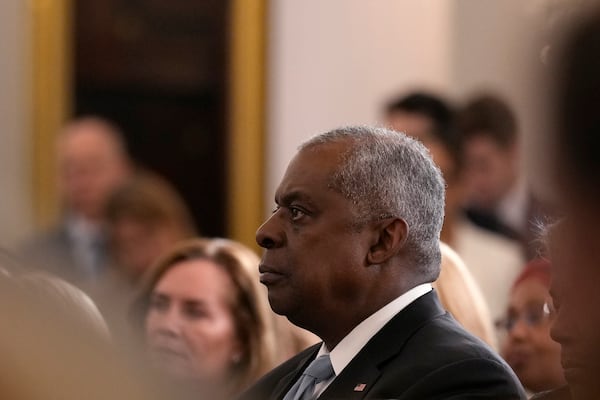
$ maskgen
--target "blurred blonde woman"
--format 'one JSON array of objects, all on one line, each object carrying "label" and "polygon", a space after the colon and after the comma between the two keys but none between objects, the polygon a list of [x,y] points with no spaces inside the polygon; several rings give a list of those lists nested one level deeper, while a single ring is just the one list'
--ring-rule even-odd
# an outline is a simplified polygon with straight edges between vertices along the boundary
[{"label": "blurred blonde woman", "polygon": [[480,289],[465,264],[457,253],[444,243],[440,243],[442,254],[441,272],[437,281],[433,284],[443,305],[465,329],[481,339],[493,348],[497,350],[497,342],[492,319],[487,305]]},{"label": "blurred blonde woman", "polygon": [[138,319],[139,326],[144,332],[147,351],[151,361],[164,375],[177,382],[187,382],[193,391],[209,398],[231,398],[281,361],[280,351],[286,353],[291,350],[279,348],[279,344],[288,339],[291,333],[281,323],[277,322],[268,304],[264,288],[259,284],[258,273],[259,259],[252,251],[241,244],[227,239],[191,239],[178,244],[160,258],[145,277],[141,294],[134,306]]}]

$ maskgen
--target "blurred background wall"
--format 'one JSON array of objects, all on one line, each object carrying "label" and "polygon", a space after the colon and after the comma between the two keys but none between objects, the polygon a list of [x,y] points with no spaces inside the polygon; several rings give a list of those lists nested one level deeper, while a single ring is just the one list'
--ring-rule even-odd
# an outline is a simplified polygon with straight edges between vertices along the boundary
[{"label": "blurred background wall", "polygon": [[425,86],[441,90],[447,90],[450,85],[452,48],[451,23],[453,2],[429,0],[421,1],[400,1],[388,0],[366,3],[360,0],[304,1],[284,0],[271,2],[269,46],[268,93],[267,199],[271,200],[276,186],[288,161],[301,141],[309,136],[341,125],[375,123],[379,117],[379,108],[389,97],[409,88]]},{"label": "blurred background wall", "polygon": [[31,140],[29,119],[31,114],[30,103],[30,95],[31,69],[29,41],[30,22],[28,4],[20,0],[2,0],[0,4],[0,192],[0,243],[9,246],[33,230],[33,215],[31,197],[31,165],[30,152]]},{"label": "blurred background wall", "polygon": [[358,123],[370,124],[379,122],[381,108],[389,98],[412,89],[430,89],[458,99],[478,90],[498,91],[512,102],[525,103],[521,81],[522,67],[515,62],[517,53],[524,51],[530,38],[524,36],[536,7],[517,0],[462,0],[440,1],[432,0],[410,1],[383,0],[369,3],[359,0],[302,1],[282,0],[271,3],[269,46],[268,135],[266,179],[266,197],[270,200],[287,163],[299,142],[316,133],[342,125]]},{"label": "blurred background wall", "polygon": [[[359,0],[278,0],[267,2],[264,70],[265,88],[265,112],[263,182],[255,182],[264,192],[263,210],[257,211],[262,216],[271,207],[274,190],[298,143],[311,135],[340,125],[378,122],[382,105],[390,97],[414,88],[429,88],[458,99],[478,89],[496,90],[518,105],[523,102],[522,85],[518,78],[520,70],[511,57],[515,49],[523,47],[528,20],[535,11],[531,3],[512,0],[431,0],[409,1],[385,0],[366,2]],[[28,1],[4,0],[0,4],[0,88],[0,185],[2,193],[0,212],[0,244],[11,245],[39,225],[32,207],[31,117],[33,112],[29,96],[31,80],[30,50],[31,12]],[[254,239],[247,233],[240,240],[250,244]],[[229,230],[236,221],[228,221]]]}]

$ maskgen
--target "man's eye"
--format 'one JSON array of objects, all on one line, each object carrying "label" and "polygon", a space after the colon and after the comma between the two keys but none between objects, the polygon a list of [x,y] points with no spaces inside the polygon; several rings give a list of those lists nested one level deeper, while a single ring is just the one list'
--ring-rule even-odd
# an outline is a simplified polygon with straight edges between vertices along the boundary
[{"label": "man's eye", "polygon": [[301,209],[294,207],[290,207],[290,212],[292,221],[296,221],[303,217],[305,214]]}]

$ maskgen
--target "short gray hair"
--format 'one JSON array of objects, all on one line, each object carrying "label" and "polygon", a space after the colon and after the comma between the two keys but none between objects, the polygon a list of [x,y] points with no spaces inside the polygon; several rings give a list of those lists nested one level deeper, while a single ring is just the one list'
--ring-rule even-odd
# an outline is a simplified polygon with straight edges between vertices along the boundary
[{"label": "short gray hair", "polygon": [[336,129],[316,136],[301,144],[299,151],[305,150],[329,143],[348,142],[352,144],[345,153],[340,155],[340,164],[330,178],[330,188],[339,192],[354,203],[359,216],[358,227],[368,222],[393,216],[404,219],[409,227],[407,243],[412,250],[411,255],[414,265],[424,277],[433,281],[438,277],[441,258],[439,244],[440,234],[444,217],[444,204],[445,184],[439,168],[434,164],[428,151],[421,143],[399,132],[383,128],[364,126],[351,126]]}]

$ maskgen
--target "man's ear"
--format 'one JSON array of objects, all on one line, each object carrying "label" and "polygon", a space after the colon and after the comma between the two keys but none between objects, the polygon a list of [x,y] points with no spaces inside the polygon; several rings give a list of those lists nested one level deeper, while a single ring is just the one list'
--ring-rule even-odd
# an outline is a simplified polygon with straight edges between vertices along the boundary
[{"label": "man's ear", "polygon": [[377,264],[381,264],[393,257],[404,247],[409,233],[409,228],[406,222],[402,219],[394,217],[390,217],[379,221],[374,232],[375,234],[372,247],[371,246],[367,255],[367,260],[369,265]]}]

